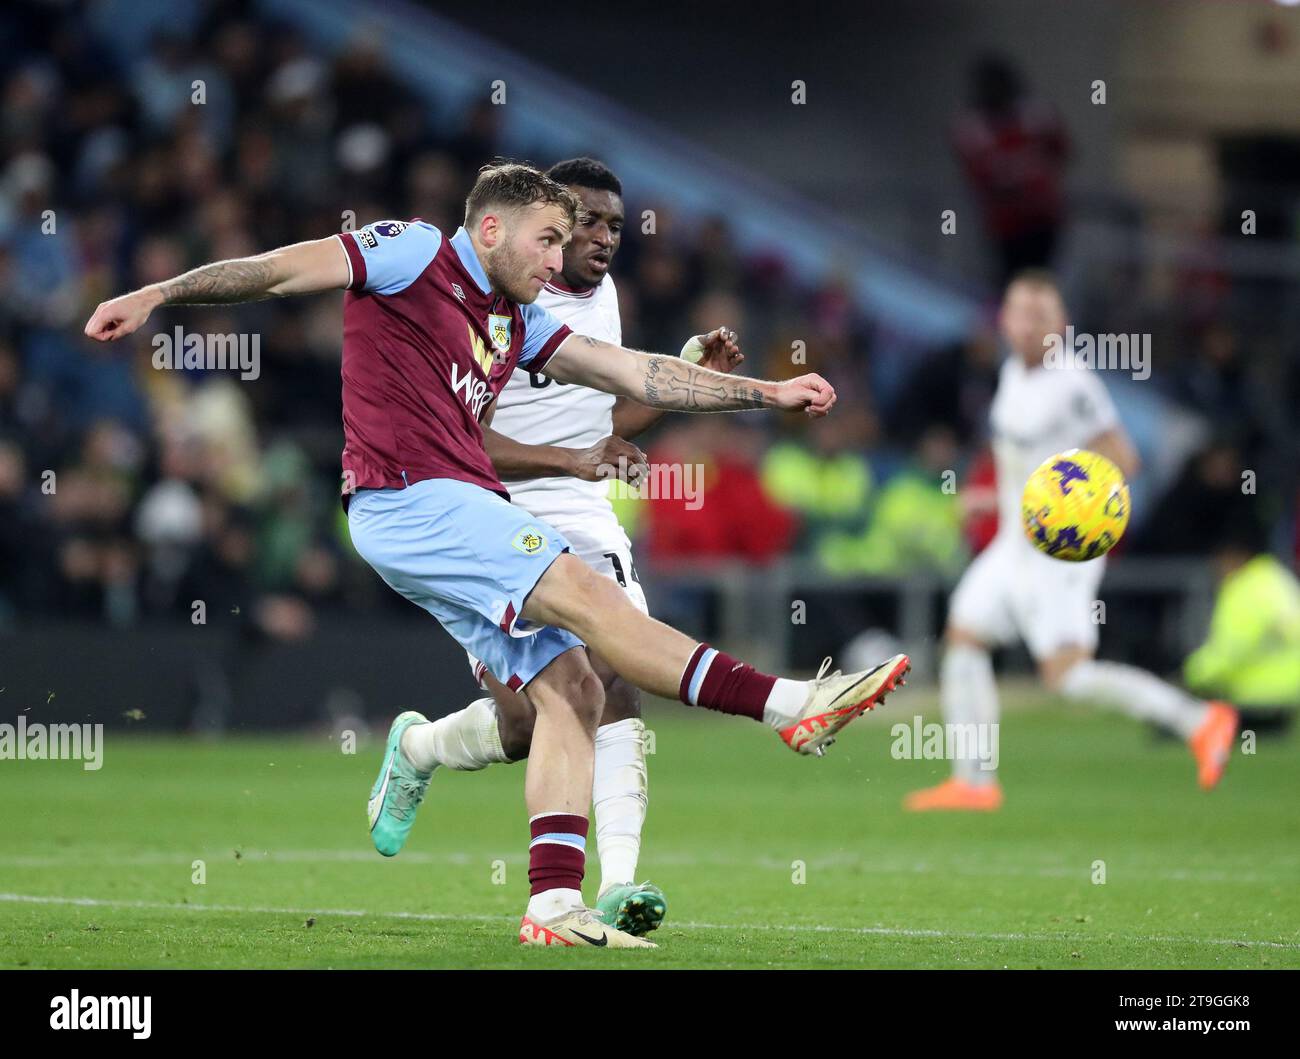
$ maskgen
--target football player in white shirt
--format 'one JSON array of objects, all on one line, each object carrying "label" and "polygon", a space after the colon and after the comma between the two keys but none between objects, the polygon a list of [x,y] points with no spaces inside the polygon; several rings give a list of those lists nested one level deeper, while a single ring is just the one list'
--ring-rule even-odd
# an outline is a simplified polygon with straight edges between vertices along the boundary
[{"label": "football player in white shirt", "polygon": [[[607,497],[611,476],[635,483],[647,469],[645,454],[629,441],[657,421],[663,413],[625,398],[517,370],[484,418],[484,445],[513,502],[562,532],[579,558],[617,581],[640,610],[648,613],[645,597],[636,579],[629,542]],[[607,924],[638,936],[658,928],[666,912],[666,898],[655,885],[634,881],[647,803],[647,774],[639,692],[593,655],[590,662],[605,686],[605,707],[595,739],[593,802],[601,880],[596,909]],[[621,181],[601,162],[581,157],[556,164],[547,174],[579,195],[588,215],[565,248],[562,273],[549,282],[536,301],[577,333],[622,345],[617,289],[607,271],[620,245],[624,221]],[[430,749],[429,763],[465,771],[528,757],[535,715],[528,700],[494,679],[474,657],[469,658],[476,679],[490,695],[430,725],[421,743]],[[700,365],[728,373],[744,360],[731,331],[721,328],[699,339],[704,351]]]},{"label": "football player in white shirt", "polygon": [[[1137,667],[1095,660],[1099,631],[1092,614],[1106,559],[1070,564],[1036,551],[1021,531],[1020,499],[1025,481],[1041,462],[1057,452],[1079,447],[1105,455],[1130,477],[1138,470],[1138,458],[1099,375],[1087,368],[1045,363],[1048,336],[1064,334],[1068,314],[1052,275],[1036,269],[1021,274],[1008,285],[998,323],[1011,352],[1002,367],[990,414],[997,482],[996,502],[1000,525],[994,539],[969,567],[951,597],[940,676],[940,696],[946,724],[962,726],[997,724],[1000,712],[989,649],[1020,638],[1026,644],[1047,687],[1074,700],[1106,704],[1175,732],[1187,742],[1197,761],[1200,786],[1209,789],[1219,781],[1238,726],[1237,712],[1226,704],[1200,701]],[[954,777],[935,787],[911,793],[904,803],[909,810],[995,810],[1003,800],[988,735],[966,740],[968,757],[954,761]],[[988,728],[962,727],[964,733],[990,732]]]}]

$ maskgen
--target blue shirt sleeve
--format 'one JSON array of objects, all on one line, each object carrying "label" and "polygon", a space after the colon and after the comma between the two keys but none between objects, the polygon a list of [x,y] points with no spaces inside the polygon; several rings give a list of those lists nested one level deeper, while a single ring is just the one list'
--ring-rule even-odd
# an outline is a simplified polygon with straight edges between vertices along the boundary
[{"label": "blue shirt sleeve", "polygon": [[372,223],[352,232],[340,233],[353,272],[349,288],[388,295],[402,291],[422,274],[437,253],[442,241],[442,235],[436,227],[426,222],[385,220]]},{"label": "blue shirt sleeve", "polygon": [[546,309],[533,303],[520,306],[524,328],[524,339],[519,356],[518,367],[535,373],[540,372],[563,339],[570,333],[570,329]]}]

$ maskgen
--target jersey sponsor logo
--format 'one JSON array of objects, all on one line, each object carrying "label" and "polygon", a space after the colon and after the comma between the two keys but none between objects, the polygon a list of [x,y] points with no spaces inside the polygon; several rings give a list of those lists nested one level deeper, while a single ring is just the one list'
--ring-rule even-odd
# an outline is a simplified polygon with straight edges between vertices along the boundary
[{"label": "jersey sponsor logo", "polygon": [[362,246],[371,250],[376,249],[378,245],[378,241],[373,232],[366,228],[362,228],[355,233],[356,241]]},{"label": "jersey sponsor logo", "polygon": [[464,303],[465,300],[465,293],[459,284],[454,282],[450,285],[452,290],[457,299]]},{"label": "jersey sponsor logo", "polygon": [[546,538],[534,527],[530,526],[519,532],[512,541],[512,546],[527,556],[535,555],[546,545]]},{"label": "jersey sponsor logo", "polygon": [[488,329],[490,337],[494,346],[503,353],[508,353],[511,343],[511,319],[510,315],[489,314],[488,321]]},{"label": "jersey sponsor logo", "polygon": [[476,333],[472,325],[467,325],[470,342],[470,351],[472,357],[486,375],[490,376],[495,358],[493,354],[489,354],[481,336]]},{"label": "jersey sponsor logo", "polygon": [[452,390],[460,396],[476,420],[481,419],[483,410],[487,403],[494,396],[489,389],[486,380],[476,378],[467,368],[462,376],[458,365],[453,362],[450,369]]},{"label": "jersey sponsor logo", "polygon": [[408,222],[394,221],[384,221],[373,224],[371,227],[376,234],[385,238],[394,238],[409,227]]}]

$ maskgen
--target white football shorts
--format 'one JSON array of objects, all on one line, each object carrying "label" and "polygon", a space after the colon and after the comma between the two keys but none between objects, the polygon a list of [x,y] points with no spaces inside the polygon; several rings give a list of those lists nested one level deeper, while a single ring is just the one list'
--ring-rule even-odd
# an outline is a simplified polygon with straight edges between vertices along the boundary
[{"label": "white football shorts", "polygon": [[1069,645],[1096,650],[1099,634],[1097,596],[1106,561],[1104,557],[1081,563],[1064,562],[1039,552],[1018,533],[998,534],[986,549],[974,559],[959,582],[950,600],[948,624],[973,634],[989,646],[1003,646],[1020,638],[1038,661]]}]

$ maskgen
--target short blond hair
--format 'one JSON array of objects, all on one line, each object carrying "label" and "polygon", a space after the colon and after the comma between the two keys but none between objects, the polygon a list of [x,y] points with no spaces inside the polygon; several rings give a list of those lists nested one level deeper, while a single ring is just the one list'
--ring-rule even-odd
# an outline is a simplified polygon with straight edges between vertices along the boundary
[{"label": "short blond hair", "polygon": [[567,215],[571,229],[577,227],[583,211],[581,201],[575,193],[530,164],[507,161],[497,161],[482,167],[466,200],[465,227],[470,229],[486,212],[495,207],[518,208],[540,203],[559,206]]}]

